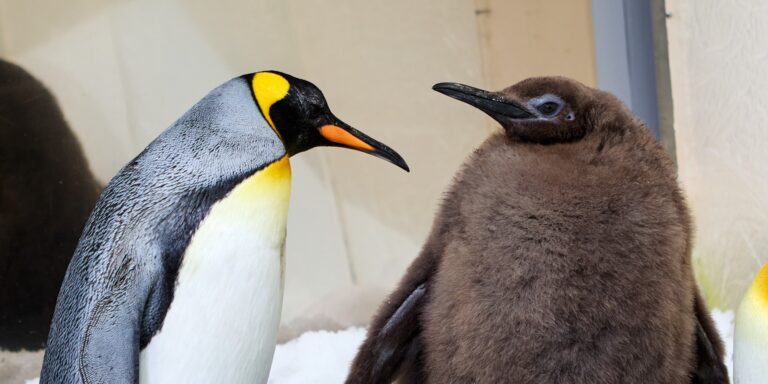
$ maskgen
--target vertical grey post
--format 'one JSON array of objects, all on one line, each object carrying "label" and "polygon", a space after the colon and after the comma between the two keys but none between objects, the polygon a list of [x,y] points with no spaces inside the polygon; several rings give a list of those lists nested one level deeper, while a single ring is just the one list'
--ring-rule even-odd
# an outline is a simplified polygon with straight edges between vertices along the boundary
[{"label": "vertical grey post", "polygon": [[614,93],[638,115],[648,125],[655,137],[660,138],[658,106],[657,105],[656,72],[653,27],[651,15],[651,0],[592,0],[592,7],[598,87]]}]

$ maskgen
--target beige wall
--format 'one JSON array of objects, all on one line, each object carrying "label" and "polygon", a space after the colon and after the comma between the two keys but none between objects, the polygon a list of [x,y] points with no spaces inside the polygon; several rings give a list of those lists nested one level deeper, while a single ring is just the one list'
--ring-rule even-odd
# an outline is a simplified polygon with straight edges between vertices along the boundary
[{"label": "beige wall", "polygon": [[591,0],[476,0],[477,11],[487,83],[494,89],[501,89],[529,77],[536,76],[557,75],[571,77],[591,86],[596,86],[594,42],[592,32]]},{"label": "beige wall", "polygon": [[325,1],[238,0],[220,1],[111,1],[85,0],[61,2],[38,0],[0,0],[0,44],[3,56],[22,65],[51,87],[81,140],[96,174],[107,181],[121,166],[210,89],[233,76],[262,69],[279,69],[311,80],[323,89],[335,113],[351,124],[396,148],[408,161],[413,171],[409,175],[385,162],[350,151],[322,148],[294,157],[294,191],[289,221],[287,280],[284,321],[294,320],[316,303],[324,303],[332,296],[350,295],[355,280],[375,293],[362,317],[366,318],[385,290],[390,288],[416,253],[430,225],[432,213],[443,188],[465,155],[485,137],[482,114],[456,107],[429,88],[438,81],[481,82],[480,59],[472,1],[457,0],[365,2],[339,0],[330,8]]},{"label": "beige wall", "polygon": [[[120,167],[211,88],[232,76],[261,69],[280,69],[315,82],[324,91],[334,111],[346,121],[397,149],[412,166],[410,175],[382,161],[350,151],[322,148],[294,157],[294,189],[289,220],[287,287],[283,318],[286,324],[308,316],[340,317],[339,322],[364,321],[415,256],[428,230],[442,191],[465,156],[496,127],[482,114],[431,91],[431,84],[442,81],[455,81],[497,89],[533,75],[562,74],[595,84],[589,1],[451,0],[368,2],[337,0],[330,7],[327,1],[235,0],[217,1],[83,0],[59,2],[40,0],[0,0],[0,54],[22,65],[51,87],[81,140],[96,174],[106,182]],[[350,310],[353,314],[328,313]]]},{"label": "beige wall", "polygon": [[717,306],[734,307],[761,264],[768,261],[768,152],[764,146],[768,141],[768,65],[768,7],[758,2],[738,1],[733,3],[714,0],[667,0],[667,9],[671,16],[667,20],[679,175],[693,210],[697,232],[694,253],[699,281],[709,299]]}]

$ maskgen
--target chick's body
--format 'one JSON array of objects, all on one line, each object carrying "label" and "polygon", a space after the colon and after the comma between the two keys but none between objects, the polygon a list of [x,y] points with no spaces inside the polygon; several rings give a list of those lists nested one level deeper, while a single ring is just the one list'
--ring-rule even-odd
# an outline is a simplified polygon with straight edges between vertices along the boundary
[{"label": "chick's body", "polygon": [[490,138],[465,165],[444,205],[443,212],[454,224],[446,228],[444,251],[431,288],[434,293],[423,313],[426,364],[430,383],[485,382],[676,383],[687,383],[692,361],[694,287],[687,255],[690,234],[688,215],[675,182],[671,164],[646,132],[631,132],[618,145],[635,146],[631,152],[615,148],[601,153],[594,151],[600,143],[559,144],[552,146],[514,145],[503,134]]},{"label": "chick's body", "polygon": [[630,384],[727,383],[722,344],[696,287],[690,261],[691,231],[690,217],[676,179],[673,162],[646,127],[615,97],[567,78],[532,78],[495,93],[456,83],[439,83],[434,89],[478,108],[500,122],[505,131],[489,138],[466,162],[449,189],[423,249],[388,300],[382,305],[354,362],[347,383],[387,383],[397,378],[427,383],[617,383]]}]

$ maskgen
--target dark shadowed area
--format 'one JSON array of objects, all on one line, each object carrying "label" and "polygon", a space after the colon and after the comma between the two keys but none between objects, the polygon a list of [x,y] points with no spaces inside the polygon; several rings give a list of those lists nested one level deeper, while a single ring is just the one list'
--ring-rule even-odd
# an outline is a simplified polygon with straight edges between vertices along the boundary
[{"label": "dark shadowed area", "polygon": [[99,195],[101,187],[92,175],[79,144],[66,122],[63,115],[52,94],[42,84],[23,69],[4,60],[0,60],[0,306],[0,350],[38,349],[44,346],[60,285],[84,224]]}]

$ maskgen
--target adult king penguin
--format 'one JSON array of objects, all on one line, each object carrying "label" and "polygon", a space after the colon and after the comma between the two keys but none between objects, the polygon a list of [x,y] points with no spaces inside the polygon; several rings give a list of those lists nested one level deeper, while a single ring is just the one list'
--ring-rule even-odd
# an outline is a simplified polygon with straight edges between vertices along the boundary
[{"label": "adult king penguin", "polygon": [[676,182],[673,163],[643,125],[612,95],[564,78],[531,78],[497,93],[453,83],[437,84],[435,90],[479,108],[500,123],[506,132],[492,135],[466,162],[445,197],[426,244],[388,300],[382,305],[354,362],[346,383],[388,383],[399,377],[407,382],[448,383],[626,383],[722,383],[727,381],[720,338],[697,291],[690,262],[691,232],[689,213]]},{"label": "adult king penguin", "polygon": [[757,275],[752,285],[742,300],[736,315],[735,326],[733,364],[734,383],[739,384],[763,383],[768,382],[768,373],[766,369],[768,365],[768,264],[765,264]]},{"label": "adult king penguin", "polygon": [[57,302],[40,383],[266,383],[275,343],[282,301],[285,229],[290,185],[289,157],[317,146],[347,147],[380,157],[408,171],[405,161],[393,150],[342,122],[331,113],[320,90],[311,83],[279,72],[266,71],[235,78],[214,89],[164,132],[110,181],[91,215],[66,274]]}]

